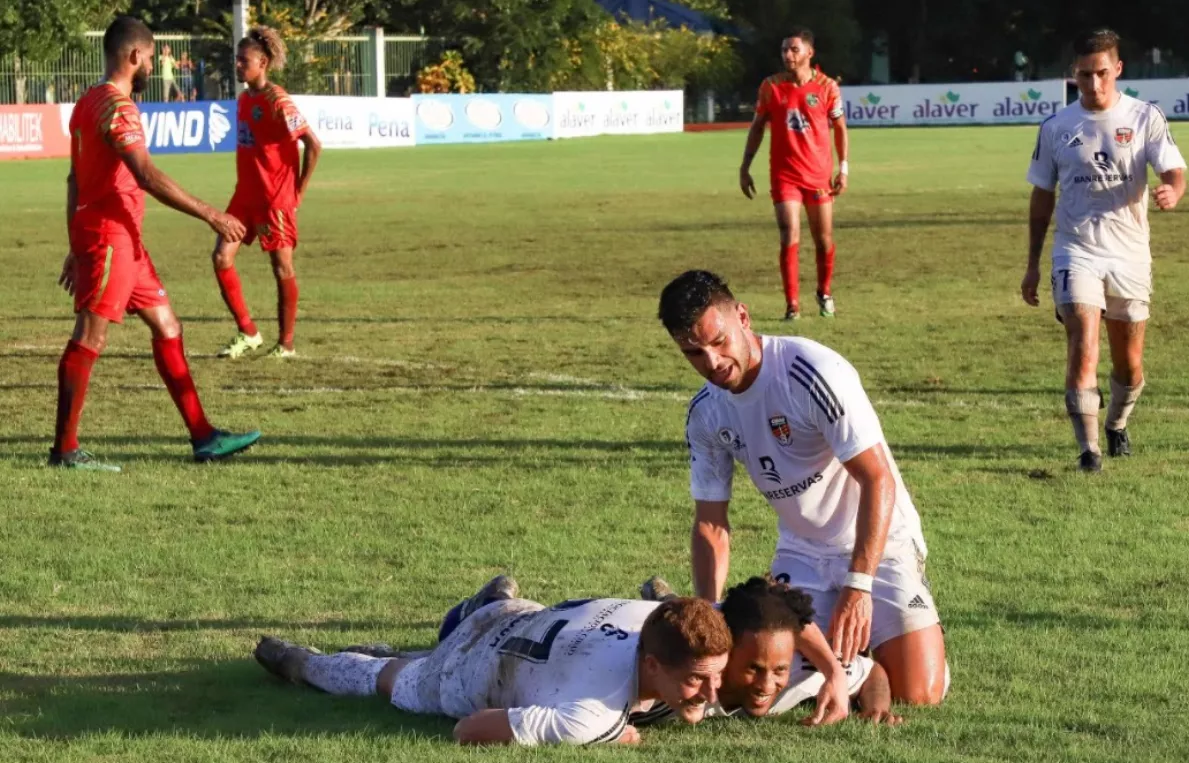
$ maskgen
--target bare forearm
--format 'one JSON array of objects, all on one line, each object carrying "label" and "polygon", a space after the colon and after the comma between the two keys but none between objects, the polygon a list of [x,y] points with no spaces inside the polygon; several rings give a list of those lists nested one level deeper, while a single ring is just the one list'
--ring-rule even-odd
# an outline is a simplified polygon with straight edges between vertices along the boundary
[{"label": "bare forearm", "polygon": [[852,571],[874,576],[884,552],[895,502],[895,482],[890,472],[875,476],[861,486],[860,504],[856,526],[856,538],[851,565]]},{"label": "bare forearm", "polygon": [[797,636],[797,650],[824,676],[830,676],[834,671],[843,669],[824,636],[816,624],[810,623]]},{"label": "bare forearm", "polygon": [[749,169],[755,156],[758,152],[763,140],[765,127],[765,122],[757,120],[752,123],[747,136],[741,168],[745,170]]},{"label": "bare forearm", "polygon": [[1055,207],[1055,194],[1035,188],[1031,197],[1029,215],[1029,267],[1038,267],[1047,233]]},{"label": "bare forearm", "polygon": [[306,143],[304,147],[302,170],[298,186],[298,194],[299,198],[303,198],[307,189],[320,155],[320,148],[311,143]]},{"label": "bare forearm", "polygon": [[715,603],[719,600],[725,585],[729,564],[729,529],[707,523],[696,523],[692,532],[691,553],[695,594],[699,597]]},{"label": "bare forearm", "polygon": [[477,712],[459,721],[454,728],[454,738],[459,744],[472,745],[510,744],[516,740],[512,730],[507,709],[485,709]]},{"label": "bare forearm", "polygon": [[1162,183],[1172,186],[1176,194],[1177,202],[1183,197],[1186,190],[1186,183],[1184,170],[1180,169],[1175,169],[1160,174]]},{"label": "bare forearm", "polygon": [[849,137],[847,128],[844,120],[840,118],[833,123],[833,131],[834,145],[840,166],[843,162],[847,162],[849,150]]},{"label": "bare forearm", "polygon": [[208,223],[216,212],[211,206],[192,196],[164,173],[154,167],[150,167],[140,182],[141,187],[164,205]]},{"label": "bare forearm", "polygon": [[72,228],[73,218],[75,214],[77,206],[78,192],[77,184],[74,178],[73,173],[68,177],[67,184],[66,217],[67,221],[67,231],[69,232]]},{"label": "bare forearm", "polygon": [[864,711],[890,711],[892,699],[889,679],[885,671],[878,663],[874,663],[870,674],[859,691],[858,698],[860,706]]}]

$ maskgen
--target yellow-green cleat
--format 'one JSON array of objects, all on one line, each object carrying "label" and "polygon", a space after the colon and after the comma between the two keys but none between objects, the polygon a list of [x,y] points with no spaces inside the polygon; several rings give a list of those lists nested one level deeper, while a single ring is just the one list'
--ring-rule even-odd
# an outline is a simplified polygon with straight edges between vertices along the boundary
[{"label": "yellow-green cleat", "polygon": [[217,357],[224,357],[234,359],[239,358],[249,352],[259,348],[263,345],[263,337],[258,333],[253,336],[249,336],[240,331],[226,346],[217,353]]},{"label": "yellow-green cleat", "polygon": [[278,343],[268,352],[266,357],[280,359],[287,359],[297,357],[296,350],[286,348],[282,345]]}]

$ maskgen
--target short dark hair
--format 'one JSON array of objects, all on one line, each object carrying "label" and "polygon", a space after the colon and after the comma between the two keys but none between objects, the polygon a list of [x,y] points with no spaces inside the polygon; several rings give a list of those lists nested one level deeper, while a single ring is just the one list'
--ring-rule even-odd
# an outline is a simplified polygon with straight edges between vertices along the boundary
[{"label": "short dark hair", "polygon": [[733,638],[737,641],[744,632],[765,632],[789,630],[799,634],[804,627],[813,622],[814,614],[811,597],[800,590],[774,580],[768,576],[761,577],[757,576],[730,589],[721,605],[721,611]]},{"label": "short dark hair", "polygon": [[785,37],[784,39],[800,38],[805,42],[812,46],[815,42],[815,37],[813,31],[806,27],[794,27]]},{"label": "short dark hair", "polygon": [[735,304],[735,298],[725,281],[719,276],[706,270],[690,270],[674,279],[662,289],[658,313],[658,317],[672,336],[688,331],[710,306],[720,304]]},{"label": "short dark hair", "polygon": [[118,16],[111,23],[105,32],[103,40],[103,48],[106,59],[118,58],[129,48],[152,45],[154,41],[153,33],[145,23],[138,19],[130,16]]},{"label": "short dark hair", "polygon": [[672,668],[682,667],[696,660],[725,655],[732,649],[732,636],[722,616],[709,602],[702,599],[688,597],[671,599],[660,604],[646,619],[641,628],[639,646],[641,654],[654,656],[662,665]]},{"label": "short dark hair", "polygon": [[1082,56],[1113,51],[1118,58],[1120,38],[1116,32],[1108,28],[1099,28],[1081,33],[1074,39],[1073,48],[1076,56]]}]

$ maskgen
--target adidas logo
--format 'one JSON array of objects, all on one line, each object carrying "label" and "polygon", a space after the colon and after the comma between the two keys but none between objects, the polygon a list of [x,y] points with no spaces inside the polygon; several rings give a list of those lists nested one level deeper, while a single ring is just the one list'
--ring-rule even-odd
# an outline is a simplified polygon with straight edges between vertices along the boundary
[{"label": "adidas logo", "polygon": [[1079,137],[1075,137],[1068,145],[1071,147],[1081,147],[1083,144]]},{"label": "adidas logo", "polygon": [[927,609],[930,607],[919,594],[909,601],[908,608],[923,609]]}]

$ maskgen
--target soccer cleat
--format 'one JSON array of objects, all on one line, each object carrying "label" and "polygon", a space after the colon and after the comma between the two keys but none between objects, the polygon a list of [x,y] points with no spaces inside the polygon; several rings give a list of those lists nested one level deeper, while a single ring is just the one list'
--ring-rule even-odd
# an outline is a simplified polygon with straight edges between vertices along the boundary
[{"label": "soccer cleat", "polygon": [[278,343],[267,353],[266,357],[280,359],[294,358],[298,355],[294,349],[289,349]]},{"label": "soccer cleat", "polygon": [[669,584],[659,576],[653,576],[644,582],[640,587],[640,597],[645,601],[663,602],[677,597],[677,594]]},{"label": "soccer cleat", "polygon": [[1115,430],[1106,427],[1105,431],[1108,444],[1108,453],[1111,457],[1130,456],[1131,454],[1129,438],[1128,433],[1126,428]]},{"label": "soccer cleat", "polygon": [[116,473],[123,471],[120,466],[99,461],[93,454],[81,449],[77,449],[63,453],[58,453],[51,449],[49,457],[48,465],[52,467],[77,470]]},{"label": "soccer cleat", "polygon": [[788,321],[796,321],[802,317],[798,308],[790,307],[786,309],[786,311],[783,320]]},{"label": "soccer cleat", "polygon": [[192,442],[194,460],[201,463],[225,459],[243,451],[255,444],[261,438],[261,432],[257,430],[241,434],[232,433],[219,430],[215,430],[213,434],[202,442]]},{"label": "soccer cleat", "polygon": [[831,318],[835,317],[835,307],[833,298],[829,295],[825,295],[818,293],[817,300],[819,308],[819,315],[822,317]]},{"label": "soccer cleat", "polygon": [[321,653],[315,649],[303,647],[269,636],[261,638],[254,650],[254,658],[269,672],[285,681],[297,684],[303,683],[302,670],[306,657]]},{"label": "soccer cleat", "polygon": [[263,345],[263,337],[258,333],[253,336],[249,336],[240,331],[232,341],[217,353],[217,357],[225,357],[234,359],[241,357],[250,351],[257,349]]},{"label": "soccer cleat", "polygon": [[463,602],[460,619],[464,619],[486,605],[495,601],[513,599],[519,595],[519,585],[511,576],[498,575],[482,587],[475,595]]},{"label": "soccer cleat", "polygon": [[1102,458],[1101,454],[1096,452],[1087,450],[1080,455],[1078,467],[1082,472],[1091,473],[1097,473],[1102,471]]}]

